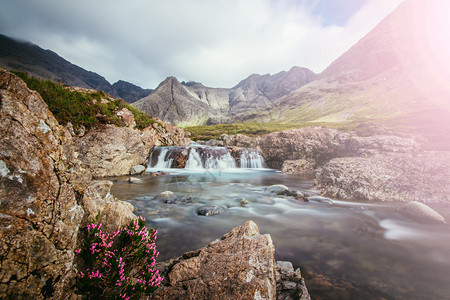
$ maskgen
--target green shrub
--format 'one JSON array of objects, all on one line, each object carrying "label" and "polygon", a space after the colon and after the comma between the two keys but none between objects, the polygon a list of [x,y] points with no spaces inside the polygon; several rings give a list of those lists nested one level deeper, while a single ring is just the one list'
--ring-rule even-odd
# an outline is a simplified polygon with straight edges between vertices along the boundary
[{"label": "green shrub", "polygon": [[[23,80],[29,88],[38,92],[46,103],[53,114],[60,124],[65,125],[70,121],[76,131],[82,125],[88,130],[97,124],[113,124],[119,126],[126,126],[116,114],[124,107],[131,111],[134,115],[137,128],[142,130],[149,125],[156,122],[152,117],[133,106],[120,99],[113,99],[102,91],[98,91],[89,93],[84,93],[70,90],[66,87],[50,80],[44,80],[32,77],[23,72],[12,72]],[[108,103],[102,103],[102,99],[107,99]]]},{"label": "green shrub", "polygon": [[155,260],[158,255],[155,243],[157,231],[153,229],[147,230],[145,219],[141,217],[129,223],[127,227],[119,229],[111,235],[101,230],[101,224],[98,216],[91,224],[87,225],[84,231],[86,238],[81,248],[75,251],[80,258],[82,267],[77,276],[77,292],[91,299],[97,298],[102,299],[139,299],[143,296],[151,296],[158,287],[163,279],[155,267]]}]

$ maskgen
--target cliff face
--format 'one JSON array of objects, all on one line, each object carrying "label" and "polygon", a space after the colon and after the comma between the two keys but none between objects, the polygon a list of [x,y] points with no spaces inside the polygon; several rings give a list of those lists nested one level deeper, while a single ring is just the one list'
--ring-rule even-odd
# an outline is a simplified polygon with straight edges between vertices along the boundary
[{"label": "cliff face", "polygon": [[132,205],[116,200],[109,192],[112,183],[106,181],[100,182],[91,181],[91,175],[84,170],[81,163],[77,158],[72,137],[67,129],[59,125],[38,93],[29,90],[23,81],[0,68],[0,258],[0,298],[26,298],[38,299],[49,298],[62,299],[71,294],[75,272],[73,267],[74,255],[79,229],[100,212],[104,215],[103,221],[112,229],[123,225],[134,217]]}]

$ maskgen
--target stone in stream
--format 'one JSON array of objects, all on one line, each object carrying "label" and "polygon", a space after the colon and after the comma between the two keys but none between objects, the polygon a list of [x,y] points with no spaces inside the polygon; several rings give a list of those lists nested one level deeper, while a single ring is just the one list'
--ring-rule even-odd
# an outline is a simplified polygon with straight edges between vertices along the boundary
[{"label": "stone in stream", "polygon": [[165,200],[171,200],[175,198],[176,197],[174,193],[171,191],[164,191],[159,194],[159,198]]},{"label": "stone in stream", "polygon": [[240,201],[240,205],[243,207],[247,206],[249,203],[249,202],[246,198],[242,198]]},{"label": "stone in stream", "polygon": [[417,201],[413,201],[406,204],[402,205],[399,209],[412,216],[417,217],[418,217],[431,221],[446,223],[446,221],[444,217],[436,211],[427,205],[423,203]]},{"label": "stone in stream", "polygon": [[326,203],[331,205],[333,204],[333,200],[329,198],[322,196],[311,196],[306,198],[309,201],[315,202]]},{"label": "stone in stream", "polygon": [[274,193],[278,195],[283,195],[289,191],[289,188],[287,186],[279,184],[275,185],[273,185],[266,188],[266,191],[270,193]]},{"label": "stone in stream", "polygon": [[220,206],[214,205],[205,205],[207,206],[203,206],[197,209],[197,214],[200,216],[210,216],[222,214],[224,212],[224,208]]},{"label": "stone in stream", "polygon": [[291,190],[286,186],[285,185],[277,184],[278,185],[273,185],[266,188],[266,191],[270,193],[274,193],[278,195],[281,195],[294,197],[298,200],[305,200],[304,194],[298,191],[292,190]]},{"label": "stone in stream", "polygon": [[132,167],[130,171],[130,175],[139,175],[143,173],[146,169],[145,166],[141,165],[136,165]]}]

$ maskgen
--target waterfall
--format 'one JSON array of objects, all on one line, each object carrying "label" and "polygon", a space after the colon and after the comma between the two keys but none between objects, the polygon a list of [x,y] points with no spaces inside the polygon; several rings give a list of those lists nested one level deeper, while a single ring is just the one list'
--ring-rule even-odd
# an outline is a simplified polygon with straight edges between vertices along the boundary
[{"label": "waterfall", "polygon": [[222,147],[191,147],[189,157],[185,169],[213,169],[222,170],[236,168],[236,164],[234,159],[231,156],[226,148]]},{"label": "waterfall", "polygon": [[[187,147],[156,147],[149,156],[147,164],[147,171],[151,172],[172,169],[197,170],[228,170],[237,168],[235,160],[226,147],[212,147],[195,144]],[[240,168],[264,168],[264,160],[257,150],[253,149],[243,149],[240,155]]]},{"label": "waterfall", "polygon": [[241,152],[240,159],[240,168],[264,168],[264,160],[260,153],[256,150],[254,149],[246,149]]},{"label": "waterfall", "polygon": [[148,168],[157,169],[167,169],[171,167],[173,161],[173,157],[172,159],[167,159],[167,158],[169,151],[169,147],[156,147],[152,152],[149,157],[148,162]]}]

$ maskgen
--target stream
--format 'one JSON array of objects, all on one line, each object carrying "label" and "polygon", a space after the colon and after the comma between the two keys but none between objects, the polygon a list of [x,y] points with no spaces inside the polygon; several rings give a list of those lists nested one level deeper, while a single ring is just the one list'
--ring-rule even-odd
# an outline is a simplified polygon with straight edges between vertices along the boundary
[{"label": "stream", "polygon": [[[314,187],[310,176],[284,174],[276,170],[264,169],[260,156],[254,154],[241,160],[245,166],[257,168],[239,168],[226,151],[219,149],[218,154],[202,153],[202,149],[189,149],[189,158],[185,169],[173,169],[169,163],[170,149],[160,147],[149,159],[148,172],[164,171],[169,173],[157,176],[146,173],[130,183],[127,177],[113,178],[114,184],[111,192],[118,198],[132,203],[136,209],[135,213],[146,217],[148,225],[158,229],[157,247],[160,253],[159,261],[177,257],[188,251],[200,248],[249,220],[256,221],[262,233],[269,233],[272,237],[276,251],[276,260],[290,260],[296,267],[300,267],[310,293],[313,299],[450,299],[450,226],[446,224],[427,223],[404,214],[399,209],[400,203],[351,202],[321,197]],[[279,196],[266,192],[265,188],[275,184],[283,184],[308,196],[309,202],[297,200],[293,197]],[[199,216],[197,210],[204,205],[215,205],[223,208],[223,213],[211,216]],[[435,209],[450,221],[450,207],[433,205]],[[164,198],[159,196],[163,191],[172,191],[175,197]]]}]

